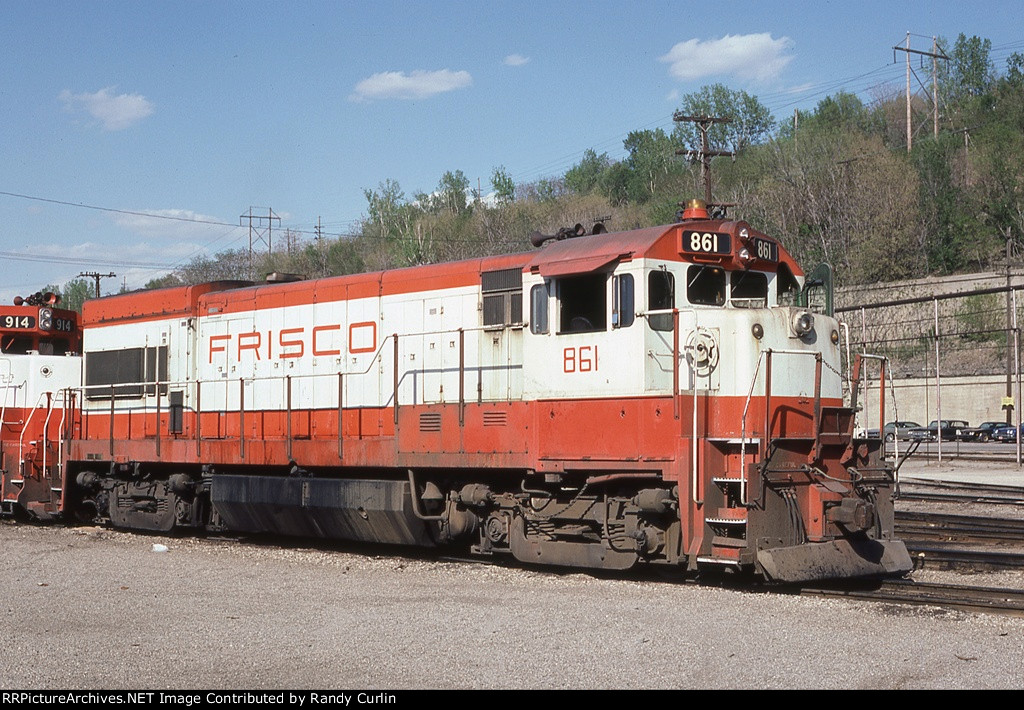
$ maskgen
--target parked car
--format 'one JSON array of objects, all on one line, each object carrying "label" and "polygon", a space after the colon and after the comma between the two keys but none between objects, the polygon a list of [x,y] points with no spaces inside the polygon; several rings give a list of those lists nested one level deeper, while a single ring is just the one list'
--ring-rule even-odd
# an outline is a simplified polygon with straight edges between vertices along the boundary
[{"label": "parked car", "polygon": [[982,442],[987,442],[993,439],[996,429],[1006,426],[1005,422],[984,422],[977,427],[965,433],[966,440]]},{"label": "parked car", "polygon": [[897,437],[901,440],[908,440],[910,437],[910,429],[921,428],[919,423],[911,421],[893,421],[885,424],[882,430],[877,429],[867,429],[867,438],[884,438],[884,442],[893,442]]},{"label": "parked car", "polygon": [[[1002,425],[995,429],[992,436],[992,440],[1003,442],[1017,442],[1017,428],[1013,425],[1002,424]],[[1022,424],[1021,429],[1024,430],[1024,424]]]},{"label": "parked car", "polygon": [[964,420],[944,420],[938,421],[934,420],[926,427],[912,429],[909,433],[911,440],[928,441],[935,441],[941,436],[942,440],[946,441],[950,441],[963,438],[965,430],[971,429],[968,422]]}]

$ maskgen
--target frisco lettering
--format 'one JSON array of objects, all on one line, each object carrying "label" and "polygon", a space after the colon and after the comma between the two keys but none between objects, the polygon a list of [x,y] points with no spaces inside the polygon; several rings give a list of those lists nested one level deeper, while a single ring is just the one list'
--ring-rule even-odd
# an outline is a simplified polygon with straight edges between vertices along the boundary
[{"label": "frisco lettering", "polygon": [[[341,324],[317,325],[309,329],[302,327],[285,328],[280,330],[254,331],[243,333],[210,335],[208,339],[208,362],[212,364],[216,353],[224,353],[228,361],[241,361],[244,353],[257,360],[301,358],[309,354],[316,356],[335,356],[343,354],[336,335],[343,329]],[[371,353],[377,349],[377,330],[375,321],[349,324],[347,349],[350,354]]]}]

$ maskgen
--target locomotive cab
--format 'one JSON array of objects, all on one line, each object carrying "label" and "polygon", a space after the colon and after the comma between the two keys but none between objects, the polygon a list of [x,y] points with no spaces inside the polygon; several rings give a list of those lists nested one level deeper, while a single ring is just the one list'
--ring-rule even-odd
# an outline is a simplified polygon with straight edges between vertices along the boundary
[{"label": "locomotive cab", "polygon": [[13,306],[0,306],[0,515],[26,514],[41,519],[49,519],[63,510],[63,486],[59,453],[62,432],[73,404],[71,390],[80,384],[81,359],[79,355],[81,335],[77,312],[57,307],[60,298],[51,293],[37,293],[27,298],[16,297]]},{"label": "locomotive cab", "polygon": [[[854,407],[844,407],[839,325],[831,315],[831,274],[820,269],[807,280],[780,244],[743,223],[707,219],[705,214],[665,229],[583,237],[550,244],[524,271],[524,311],[530,314],[524,347],[526,397],[554,398],[536,433],[542,469],[554,480],[567,478],[576,469],[600,467],[622,477],[641,477],[652,468],[664,482],[676,481],[683,548],[673,557],[694,568],[754,569],[776,581],[796,582],[828,577],[847,567],[851,576],[904,573],[912,567],[904,545],[893,538],[891,498],[895,476],[871,442],[853,440]],[[855,509],[860,516],[856,525],[847,520]],[[674,538],[676,534],[664,528],[661,538]]]}]

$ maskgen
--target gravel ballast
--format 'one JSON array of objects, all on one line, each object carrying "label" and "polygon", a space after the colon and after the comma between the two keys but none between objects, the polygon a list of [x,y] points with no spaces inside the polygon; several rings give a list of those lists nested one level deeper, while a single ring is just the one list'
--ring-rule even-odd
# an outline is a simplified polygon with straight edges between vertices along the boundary
[{"label": "gravel ballast", "polygon": [[[0,687],[7,689],[98,689],[441,688],[1024,688],[1024,619],[947,610],[770,593],[412,557],[386,548],[331,548],[142,535],[95,528],[0,524],[4,575],[0,575],[6,634],[0,665]],[[1021,586],[1020,573],[958,579],[962,583]]]}]

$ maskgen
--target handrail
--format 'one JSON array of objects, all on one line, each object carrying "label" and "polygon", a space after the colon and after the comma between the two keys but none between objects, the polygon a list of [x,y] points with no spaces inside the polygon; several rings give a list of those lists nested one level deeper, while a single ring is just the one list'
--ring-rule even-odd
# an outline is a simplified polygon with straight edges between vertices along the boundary
[{"label": "handrail", "polygon": [[31,408],[31,412],[24,422],[19,437],[19,443],[18,456],[20,464],[24,465],[23,445],[25,434],[28,429],[30,423],[36,412],[39,408],[39,401],[45,396],[49,394],[48,392],[41,392],[38,397],[35,405]]},{"label": "handrail", "polygon": [[52,415],[54,401],[53,401],[51,392],[47,392],[47,415],[44,421],[42,437],[43,444],[42,449],[43,453],[42,458],[42,467],[43,475],[45,476],[47,468],[46,467],[46,456],[48,445],[48,434],[50,419]]},{"label": "handrail", "polygon": [[5,425],[5,416],[7,405],[7,401],[8,397],[12,391],[15,393],[15,405],[16,403],[16,394],[18,390],[27,385],[27,380],[18,385],[4,384],[4,398],[3,403],[0,407],[0,433],[2,433],[3,426]]},{"label": "handrail", "polygon": [[762,462],[767,454],[767,447],[770,439],[771,413],[770,407],[771,385],[770,370],[772,354],[807,356],[814,356],[817,362],[815,376],[815,408],[814,421],[815,437],[817,437],[820,423],[821,375],[822,375],[820,351],[806,350],[776,349],[768,348],[760,353],[753,374],[741,417],[740,505],[745,507],[748,503],[747,496],[747,473],[745,456],[746,442],[746,418],[760,368],[761,359],[766,358],[765,405],[765,428],[759,443]]}]

